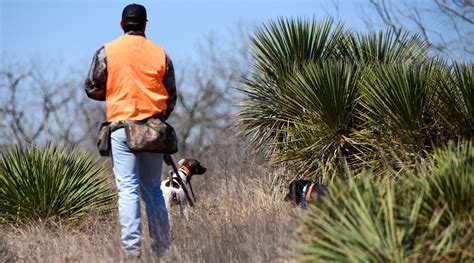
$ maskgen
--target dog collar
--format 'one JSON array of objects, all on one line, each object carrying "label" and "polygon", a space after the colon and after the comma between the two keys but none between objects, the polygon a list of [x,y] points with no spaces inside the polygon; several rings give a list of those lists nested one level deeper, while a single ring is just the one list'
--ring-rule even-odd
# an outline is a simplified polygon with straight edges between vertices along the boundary
[{"label": "dog collar", "polygon": [[185,166],[180,166],[179,169],[183,170],[186,174],[186,176],[190,176],[191,174],[190,170]]},{"label": "dog collar", "polygon": [[301,211],[302,216],[304,216],[305,202],[306,197],[306,193],[308,189],[309,184],[310,185],[309,181],[308,183],[306,183],[303,189],[302,194],[302,199],[301,206],[302,210]]},{"label": "dog collar", "polygon": [[306,196],[304,197],[306,202],[309,202],[311,197],[311,193],[315,185],[314,181],[309,187],[306,193]]}]

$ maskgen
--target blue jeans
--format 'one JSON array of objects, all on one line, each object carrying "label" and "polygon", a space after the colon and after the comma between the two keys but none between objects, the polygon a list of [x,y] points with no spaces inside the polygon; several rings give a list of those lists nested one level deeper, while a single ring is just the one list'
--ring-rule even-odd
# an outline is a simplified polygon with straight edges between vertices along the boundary
[{"label": "blue jeans", "polygon": [[160,186],[163,163],[163,154],[144,152],[133,152],[128,147],[126,141],[125,129],[121,128],[111,133],[112,161],[113,169],[118,190],[118,204],[119,218],[121,226],[121,237],[123,249],[127,255],[135,256],[139,256],[141,251],[141,224],[140,201],[140,194],[145,204],[152,249],[157,255],[161,255],[169,247],[169,222],[168,215]]}]

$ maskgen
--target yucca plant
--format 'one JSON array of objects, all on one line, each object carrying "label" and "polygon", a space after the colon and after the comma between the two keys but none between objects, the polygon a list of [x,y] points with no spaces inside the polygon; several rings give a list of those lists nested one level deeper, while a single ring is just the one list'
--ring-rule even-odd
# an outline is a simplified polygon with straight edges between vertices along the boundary
[{"label": "yucca plant", "polygon": [[474,146],[472,141],[462,141],[458,143],[450,143],[447,147],[435,150],[432,156],[428,158],[426,166],[421,166],[419,174],[415,179],[424,188],[423,191],[426,192],[427,199],[424,205],[428,215],[432,214],[437,211],[445,211],[445,215],[441,220],[444,225],[446,225],[453,220],[460,221],[466,220],[472,222],[474,219],[474,204],[473,200],[474,192]]},{"label": "yucca plant", "polygon": [[61,148],[57,146],[50,145],[43,148],[34,146],[26,147],[15,147],[2,153],[0,163],[0,223],[18,223],[39,220],[57,220],[61,219],[70,220],[77,219],[92,211],[109,211],[113,196],[104,174],[106,167],[103,163],[96,161],[92,155],[80,152],[76,149],[67,147]]},{"label": "yucca plant", "polygon": [[373,69],[373,74],[366,77],[361,83],[362,91],[361,89],[362,96],[361,103],[363,107],[359,114],[366,124],[368,129],[378,130],[381,139],[390,141],[391,140],[407,145],[411,146],[415,149],[422,150],[427,146],[431,145],[434,138],[430,138],[429,134],[434,128],[432,107],[434,92],[432,88],[432,77],[433,67],[432,63],[421,63],[411,65],[403,64],[381,65]]},{"label": "yucca plant", "polygon": [[358,179],[349,178],[347,182],[335,182],[330,190],[331,196],[320,200],[304,220],[303,235],[304,241],[299,247],[300,259],[310,261],[365,262],[411,262],[445,260],[473,259],[473,255],[467,249],[472,246],[472,221],[452,221],[445,225],[441,224],[440,218],[444,215],[445,211],[437,211],[426,218],[423,210],[427,197],[424,191],[413,193],[413,186],[402,181],[391,181],[386,179],[379,181],[374,180],[370,174],[360,174]]},{"label": "yucca plant", "polygon": [[429,47],[428,43],[424,41],[416,34],[410,34],[409,32],[400,30],[396,31],[389,29],[389,30],[370,33],[361,33],[351,32],[346,35],[346,40],[344,46],[344,58],[348,60],[356,62],[359,64],[403,64],[423,61],[426,57]]},{"label": "yucca plant", "polygon": [[303,230],[304,242],[298,247],[302,259],[314,261],[363,262],[403,262],[418,261],[461,262],[474,260],[472,249],[474,245],[474,212],[472,198],[474,191],[474,148],[471,142],[461,142],[435,151],[435,154],[424,163],[419,163],[411,176],[402,176],[392,171],[387,171],[385,176],[375,176],[370,172],[349,176],[347,181],[336,179],[330,187],[330,196],[319,199],[306,215]]},{"label": "yucca plant", "polygon": [[450,131],[453,131],[455,135],[464,137],[468,139],[474,137],[474,65],[470,64],[454,63],[453,62],[451,74],[445,74],[443,79],[440,79],[438,83],[440,84],[438,97],[442,106],[440,114],[444,119],[446,127],[455,127]]},{"label": "yucca plant", "polygon": [[[366,35],[354,33],[343,28],[342,24],[334,25],[331,19],[320,22],[314,20],[280,19],[258,27],[252,39],[254,64],[251,78],[243,80],[244,86],[241,90],[245,96],[239,116],[246,134],[251,135],[256,148],[267,150],[287,167],[292,166],[301,168],[296,171],[299,176],[309,176],[309,171],[316,173],[316,166],[325,169],[330,166],[337,167],[341,156],[352,164],[351,168],[362,167],[375,152],[368,143],[374,139],[372,126],[380,124],[373,116],[369,115],[375,121],[367,125],[362,125],[368,118],[358,118],[357,114],[365,116],[372,112],[379,114],[377,107],[382,104],[388,109],[380,109],[384,113],[399,105],[381,103],[365,110],[359,105],[361,84],[365,82],[375,95],[387,83],[379,81],[378,76],[387,73],[376,69],[384,65],[417,63],[425,59],[427,46],[418,36],[403,32],[388,31]],[[415,130],[408,137],[409,139],[420,130]],[[343,72],[337,69],[343,65]],[[413,138],[410,143],[418,141]]]},{"label": "yucca plant", "polygon": [[321,61],[339,56],[339,46],[343,38],[343,24],[335,24],[331,18],[320,22],[308,19],[287,19],[281,18],[276,21],[271,21],[257,28],[251,39],[253,47],[252,56],[254,61],[252,65],[253,71],[250,78],[243,80],[245,87],[240,90],[246,97],[241,105],[243,109],[239,114],[241,122],[245,127],[246,134],[251,136],[256,147],[261,148],[267,143],[271,143],[285,135],[278,132],[293,123],[286,118],[287,114],[282,110],[283,105],[282,96],[290,95],[285,85],[288,76],[292,74],[294,70],[300,68],[309,61]]},{"label": "yucca plant", "polygon": [[283,130],[287,135],[286,141],[277,144],[281,150],[276,153],[277,160],[286,162],[297,161],[299,169],[298,173],[303,176],[309,176],[319,169],[331,165],[337,169],[338,158],[343,157],[349,158],[364,151],[364,144],[357,141],[355,117],[354,113],[359,94],[357,86],[360,76],[358,67],[347,62],[327,61],[319,63],[310,62],[303,66],[300,70],[296,70],[287,81],[285,88],[289,93],[281,98],[281,108],[282,114],[292,125]]},{"label": "yucca plant", "polygon": [[331,196],[320,201],[318,206],[305,218],[303,231],[305,243],[299,248],[304,260],[315,261],[358,262],[404,262],[406,258],[412,257],[423,244],[417,243],[413,237],[417,224],[417,219],[424,196],[420,194],[414,199],[407,202],[406,198],[398,198],[397,187],[394,183],[387,180],[376,183],[369,173],[360,175],[358,180],[350,178],[347,184],[337,180],[331,188]]}]

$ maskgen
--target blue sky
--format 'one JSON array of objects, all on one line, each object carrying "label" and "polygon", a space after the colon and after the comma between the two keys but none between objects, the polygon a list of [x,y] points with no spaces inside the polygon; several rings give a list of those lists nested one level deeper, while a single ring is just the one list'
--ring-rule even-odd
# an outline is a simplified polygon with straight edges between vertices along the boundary
[{"label": "blue sky", "polygon": [[[3,63],[26,61],[32,58],[43,60],[60,61],[67,66],[73,66],[79,69],[84,69],[88,67],[94,51],[104,43],[123,34],[119,26],[122,8],[133,1],[105,0],[100,1],[80,0],[1,0],[1,37],[0,45]],[[325,17],[328,10],[333,10],[330,0],[243,0],[239,1],[209,0],[205,1],[193,0],[172,0],[156,1],[135,1],[147,7],[148,14],[147,37],[158,44],[164,47],[173,60],[183,61],[196,55],[198,42],[203,40],[209,34],[228,37],[230,32],[237,29],[238,25],[252,26],[280,16]],[[358,9],[368,2],[363,0],[345,0],[340,5],[339,15],[347,25],[360,30],[363,26]]]}]

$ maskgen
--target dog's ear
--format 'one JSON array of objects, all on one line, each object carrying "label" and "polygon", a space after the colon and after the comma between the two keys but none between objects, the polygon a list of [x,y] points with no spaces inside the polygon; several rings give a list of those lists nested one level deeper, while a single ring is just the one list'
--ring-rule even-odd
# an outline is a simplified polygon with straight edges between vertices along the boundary
[{"label": "dog's ear", "polygon": [[207,167],[206,169],[203,165],[201,165],[199,161],[195,160],[196,174],[203,174],[207,171]]}]

